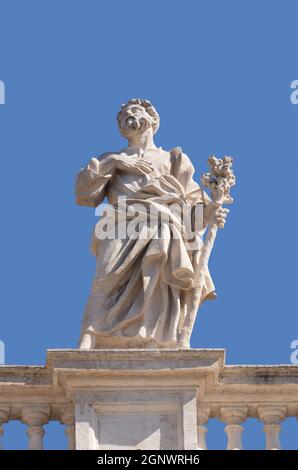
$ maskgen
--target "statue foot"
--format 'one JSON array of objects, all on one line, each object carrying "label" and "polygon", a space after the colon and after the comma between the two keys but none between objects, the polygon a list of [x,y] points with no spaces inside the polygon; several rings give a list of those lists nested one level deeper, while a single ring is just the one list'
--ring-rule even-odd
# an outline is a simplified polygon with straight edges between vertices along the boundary
[{"label": "statue foot", "polygon": [[95,336],[89,333],[85,333],[82,337],[81,341],[79,345],[79,349],[93,349],[95,346]]},{"label": "statue foot", "polygon": [[189,349],[190,347],[190,342],[186,340],[182,341],[178,341],[177,344],[177,349]]}]

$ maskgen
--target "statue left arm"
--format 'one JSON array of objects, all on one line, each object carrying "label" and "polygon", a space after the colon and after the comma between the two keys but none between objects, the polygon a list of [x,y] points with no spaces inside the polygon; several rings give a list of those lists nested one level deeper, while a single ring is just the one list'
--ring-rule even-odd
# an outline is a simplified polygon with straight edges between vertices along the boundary
[{"label": "statue left arm", "polygon": [[[195,170],[190,158],[184,153],[180,147],[174,148],[171,153],[172,161],[172,173],[179,181],[182,185],[184,189],[187,202],[193,205],[194,209],[194,213],[196,213],[196,225],[199,225],[202,229],[202,235],[208,224],[214,220],[220,228],[224,227],[228,211],[224,209],[214,206],[210,198],[205,191],[202,190],[197,182],[193,178]],[[199,214],[202,213],[202,220],[197,221],[197,214]],[[198,211],[197,205],[203,205],[203,211]]]},{"label": "statue left arm", "polygon": [[189,157],[184,153],[180,147],[175,147],[171,152],[171,174],[177,178],[184,190],[185,195],[188,202],[196,204],[201,203],[207,204],[210,200],[207,194],[202,190],[197,182],[193,178],[195,170],[193,165]]}]

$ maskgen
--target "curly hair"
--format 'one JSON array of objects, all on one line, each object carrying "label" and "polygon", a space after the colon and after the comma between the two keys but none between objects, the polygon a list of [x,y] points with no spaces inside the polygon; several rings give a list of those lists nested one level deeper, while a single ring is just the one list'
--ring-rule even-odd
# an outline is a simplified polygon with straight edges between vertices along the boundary
[{"label": "curly hair", "polygon": [[121,109],[120,110],[117,114],[117,121],[119,129],[121,126],[122,113],[128,106],[135,105],[142,106],[148,114],[153,120],[152,126],[154,135],[156,133],[159,127],[160,123],[160,118],[158,113],[150,101],[143,99],[137,98],[133,98],[135,99],[131,99],[126,103],[121,105]]}]

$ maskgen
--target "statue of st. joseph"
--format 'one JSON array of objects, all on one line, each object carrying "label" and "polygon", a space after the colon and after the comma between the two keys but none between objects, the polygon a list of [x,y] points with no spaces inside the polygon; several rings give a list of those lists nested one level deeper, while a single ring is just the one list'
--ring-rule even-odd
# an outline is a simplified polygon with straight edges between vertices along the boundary
[{"label": "statue of st. joseph", "polygon": [[[221,229],[225,223],[227,211],[214,205],[193,179],[194,168],[188,156],[178,147],[168,151],[155,145],[153,138],[158,129],[160,120],[157,112],[148,100],[133,99],[124,104],[117,116],[120,132],[129,142],[121,151],[110,152],[91,159],[86,167],[79,172],[76,184],[77,204],[96,207],[107,197],[111,213],[115,214],[114,223],[119,225],[120,213],[122,229],[125,212],[128,226],[132,219],[132,213],[141,212],[139,206],[145,208],[146,216],[139,217],[135,232],[120,236],[97,236],[95,229],[92,244],[92,251],[96,258],[96,272],[81,328],[80,348],[178,348],[180,332],[194,293],[194,259],[198,254],[202,245],[202,234],[212,219]],[[215,289],[207,267],[200,305],[204,300],[215,298]],[[188,217],[178,216],[177,207]],[[125,211],[119,202],[125,200]]]}]

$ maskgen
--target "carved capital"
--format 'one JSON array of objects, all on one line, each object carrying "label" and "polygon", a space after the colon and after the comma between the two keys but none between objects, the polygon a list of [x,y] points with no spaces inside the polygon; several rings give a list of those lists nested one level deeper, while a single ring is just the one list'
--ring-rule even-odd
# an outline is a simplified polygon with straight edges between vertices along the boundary
[{"label": "carved capital", "polygon": [[247,407],[233,406],[229,406],[225,407],[221,407],[219,416],[220,420],[224,422],[229,425],[232,424],[239,424],[245,421],[247,417],[247,411],[248,413]]},{"label": "carved capital", "polygon": [[9,420],[9,416],[10,408],[5,406],[0,406],[0,426],[5,423]]},{"label": "carved capital", "polygon": [[60,422],[65,425],[69,426],[73,426],[75,423],[74,415],[74,411],[70,409],[65,409],[67,410],[62,410],[60,416]]},{"label": "carved capital", "polygon": [[259,419],[267,425],[278,425],[280,421],[284,420],[286,416],[286,407],[281,406],[277,406],[267,405],[266,406],[262,406],[258,407],[258,415]]},{"label": "carved capital", "polygon": [[38,405],[34,406],[25,406],[22,408],[21,417],[22,422],[26,423],[30,426],[41,426],[45,424],[49,421],[50,415],[50,407],[48,406],[41,406]]},{"label": "carved capital", "polygon": [[210,415],[210,411],[211,411],[210,407],[200,407],[199,405],[198,409],[197,414],[198,425],[203,425],[207,423],[209,419]]}]

